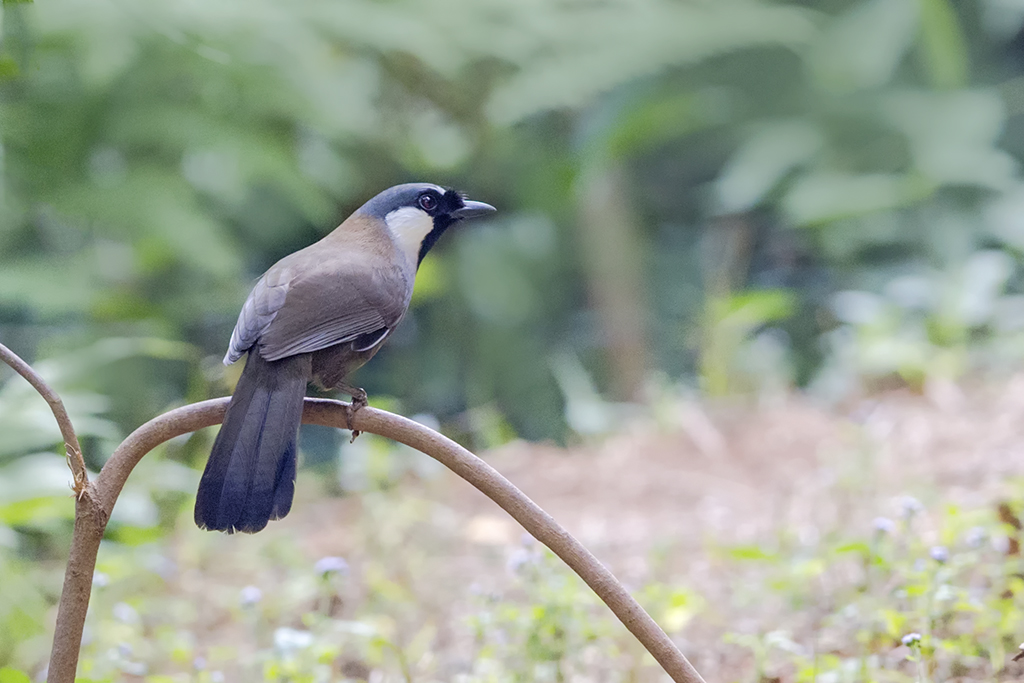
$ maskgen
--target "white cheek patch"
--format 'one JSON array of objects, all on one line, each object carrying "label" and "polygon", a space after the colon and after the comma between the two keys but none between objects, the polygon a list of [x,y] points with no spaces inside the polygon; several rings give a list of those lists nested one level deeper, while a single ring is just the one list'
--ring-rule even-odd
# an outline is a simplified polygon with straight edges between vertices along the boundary
[{"label": "white cheek patch", "polygon": [[423,211],[413,207],[403,207],[390,212],[385,217],[385,222],[400,248],[413,265],[417,263],[421,245],[424,239],[434,226],[432,217]]}]

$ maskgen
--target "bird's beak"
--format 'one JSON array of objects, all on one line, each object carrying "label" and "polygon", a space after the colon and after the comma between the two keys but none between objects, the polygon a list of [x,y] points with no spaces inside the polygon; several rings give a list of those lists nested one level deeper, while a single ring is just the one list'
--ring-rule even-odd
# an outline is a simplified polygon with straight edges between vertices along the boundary
[{"label": "bird's beak", "polygon": [[486,203],[475,201],[465,200],[462,207],[455,210],[452,215],[457,218],[461,219],[479,217],[496,211],[496,208]]}]

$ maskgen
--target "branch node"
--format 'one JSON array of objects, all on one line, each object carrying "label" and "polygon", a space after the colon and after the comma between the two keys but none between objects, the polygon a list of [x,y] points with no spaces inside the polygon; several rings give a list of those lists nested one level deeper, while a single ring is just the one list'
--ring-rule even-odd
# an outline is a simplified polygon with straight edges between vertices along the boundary
[{"label": "branch node", "polygon": [[76,498],[81,499],[85,490],[89,483],[88,474],[81,451],[69,443],[65,443],[65,454],[66,462],[73,475],[73,482],[70,486],[76,495]]}]

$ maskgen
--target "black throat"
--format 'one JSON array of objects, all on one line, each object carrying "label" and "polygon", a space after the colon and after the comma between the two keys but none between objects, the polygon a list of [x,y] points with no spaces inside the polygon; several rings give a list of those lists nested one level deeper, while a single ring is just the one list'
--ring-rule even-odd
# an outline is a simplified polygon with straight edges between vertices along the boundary
[{"label": "black throat", "polygon": [[433,227],[429,233],[425,236],[421,244],[418,255],[417,268],[428,252],[436,243],[443,233],[457,220],[446,214],[441,214],[433,217]]}]

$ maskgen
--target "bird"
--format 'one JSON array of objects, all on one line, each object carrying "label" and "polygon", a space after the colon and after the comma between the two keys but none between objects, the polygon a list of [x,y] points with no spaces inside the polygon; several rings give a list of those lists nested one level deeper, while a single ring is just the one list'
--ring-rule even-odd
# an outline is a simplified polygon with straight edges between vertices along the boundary
[{"label": "bird", "polygon": [[453,189],[427,183],[407,183],[388,188],[370,199],[323,239],[279,260],[259,278],[241,309],[223,361],[227,366],[247,355],[246,363],[233,393],[198,488],[193,519],[199,528],[214,531],[256,533],[289,513],[294,497],[298,433],[306,388],[311,381],[328,390],[339,390],[352,396],[352,411],[366,405],[367,392],[351,384],[348,376],[375,355],[407,313],[419,264],[447,229],[462,220],[487,215],[497,210],[491,205],[469,199]]}]

